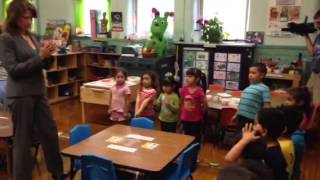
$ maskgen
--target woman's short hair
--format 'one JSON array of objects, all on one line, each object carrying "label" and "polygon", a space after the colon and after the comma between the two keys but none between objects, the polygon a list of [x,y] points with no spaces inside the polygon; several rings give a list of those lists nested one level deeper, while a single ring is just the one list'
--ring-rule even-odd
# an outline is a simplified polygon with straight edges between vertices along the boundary
[{"label": "woman's short hair", "polygon": [[19,19],[22,18],[27,11],[30,11],[33,18],[36,18],[37,16],[37,12],[35,7],[29,1],[25,0],[13,0],[9,5],[7,9],[7,16],[5,20],[4,27],[4,31],[11,33],[17,33],[15,32],[19,31],[18,24]]}]

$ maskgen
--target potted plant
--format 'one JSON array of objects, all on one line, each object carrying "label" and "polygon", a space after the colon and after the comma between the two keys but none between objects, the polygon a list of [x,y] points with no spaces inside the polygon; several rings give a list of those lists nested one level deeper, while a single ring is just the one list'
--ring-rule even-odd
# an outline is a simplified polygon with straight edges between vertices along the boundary
[{"label": "potted plant", "polygon": [[222,42],[224,36],[223,31],[223,24],[217,17],[213,17],[215,18],[209,20],[201,19],[197,20],[197,24],[199,24],[201,28],[202,32],[202,40],[206,41],[204,42],[214,43],[218,43]]}]

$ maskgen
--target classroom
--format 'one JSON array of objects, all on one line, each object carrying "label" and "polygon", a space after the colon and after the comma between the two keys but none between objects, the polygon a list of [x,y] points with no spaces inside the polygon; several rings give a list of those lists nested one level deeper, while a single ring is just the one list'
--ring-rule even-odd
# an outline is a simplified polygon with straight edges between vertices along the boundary
[{"label": "classroom", "polygon": [[315,180],[320,179],[320,128],[320,0],[113,0],[0,0],[0,180],[185,180],[189,179],[202,180]]}]

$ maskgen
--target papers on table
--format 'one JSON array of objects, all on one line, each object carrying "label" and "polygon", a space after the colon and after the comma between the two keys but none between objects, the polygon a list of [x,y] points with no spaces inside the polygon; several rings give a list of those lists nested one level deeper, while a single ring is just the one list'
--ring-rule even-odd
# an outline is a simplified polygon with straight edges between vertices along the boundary
[{"label": "papers on table", "polygon": [[106,140],[106,142],[115,143],[119,143],[124,139],[122,137],[114,136],[110,137],[110,138]]},{"label": "papers on table", "polygon": [[150,142],[148,142],[146,143],[141,146],[142,148],[152,150],[159,146],[159,144]]},{"label": "papers on table", "polygon": [[217,93],[217,96],[224,98],[229,98],[233,96],[227,93]]},{"label": "papers on table", "polygon": [[[104,141],[107,143],[112,143],[106,146],[108,148],[121,151],[128,152],[132,153],[137,151],[138,149],[132,147],[140,147],[145,149],[152,150],[159,146],[159,144],[150,142],[154,140],[154,138],[152,137],[144,136],[136,134],[130,134],[128,135],[123,137],[117,136],[112,136]],[[142,141],[150,141],[148,142],[142,143],[144,142]],[[140,144],[143,143],[142,145]],[[120,144],[122,145],[117,145]]]},{"label": "papers on table", "polygon": [[137,151],[137,149],[136,148],[132,148],[124,146],[112,144],[109,144],[107,147],[107,148],[121,151],[133,153]]},{"label": "papers on table", "polygon": [[144,136],[136,134],[130,134],[125,137],[135,139],[141,140],[148,141],[152,141],[155,139],[152,137]]}]

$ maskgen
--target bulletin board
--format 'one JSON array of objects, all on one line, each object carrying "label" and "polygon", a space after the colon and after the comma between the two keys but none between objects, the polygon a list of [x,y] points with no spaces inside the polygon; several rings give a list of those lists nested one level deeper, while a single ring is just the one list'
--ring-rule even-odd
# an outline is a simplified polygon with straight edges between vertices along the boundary
[{"label": "bulletin board", "polygon": [[291,22],[301,22],[303,18],[301,15],[302,3],[303,0],[269,0],[268,15],[267,27],[266,31],[266,35],[274,37],[293,37],[294,35],[288,32],[284,32],[280,30],[283,28],[286,28],[288,23]]}]

